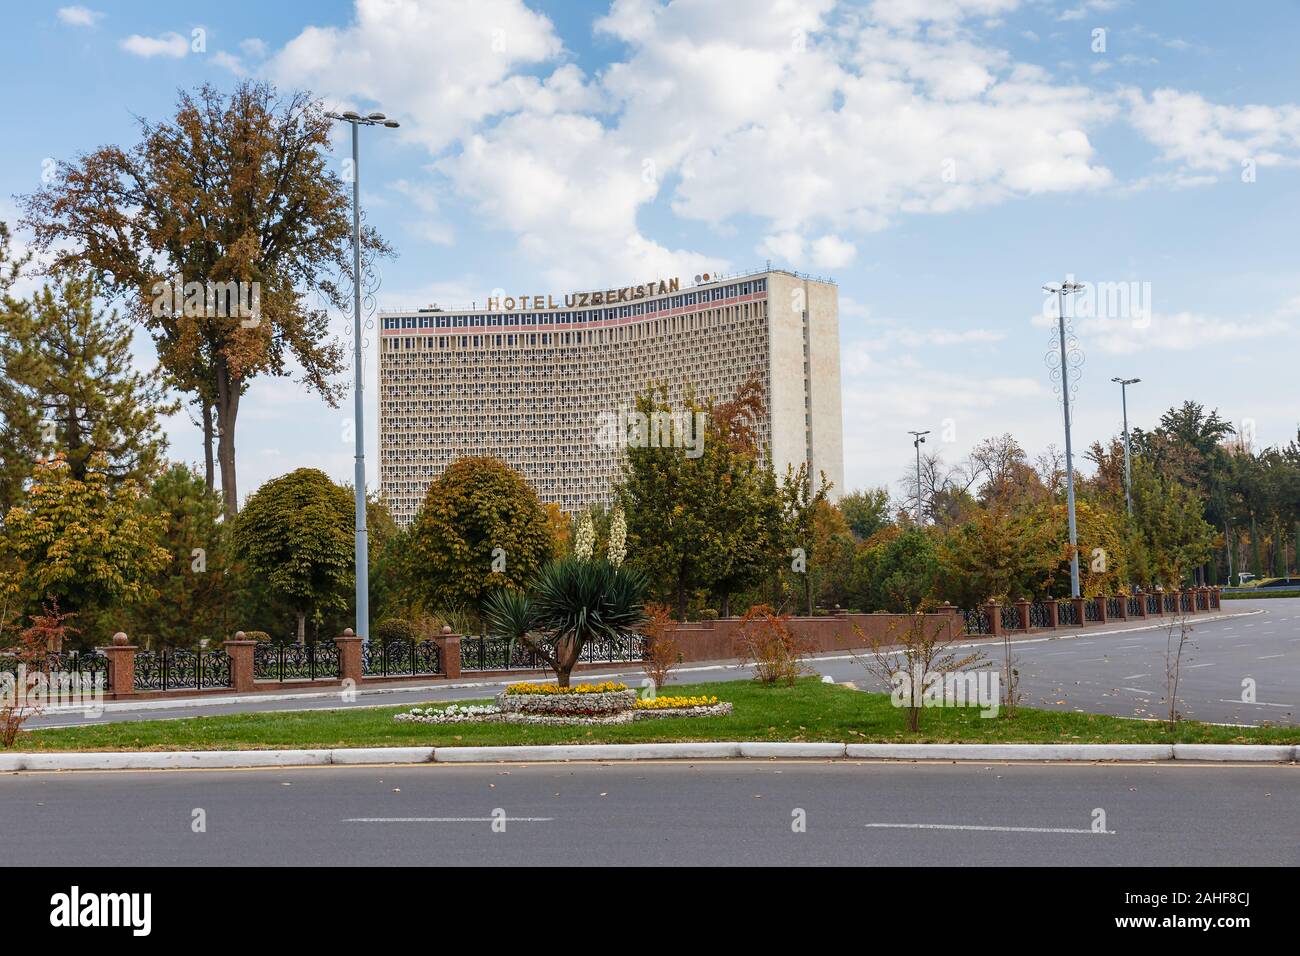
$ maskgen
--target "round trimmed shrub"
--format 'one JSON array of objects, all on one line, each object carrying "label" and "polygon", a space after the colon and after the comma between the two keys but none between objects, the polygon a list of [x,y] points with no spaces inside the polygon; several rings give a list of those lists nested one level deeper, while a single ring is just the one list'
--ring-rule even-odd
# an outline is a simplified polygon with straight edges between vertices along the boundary
[{"label": "round trimmed shrub", "polygon": [[386,644],[391,641],[410,641],[416,638],[415,630],[409,621],[399,618],[387,618],[377,624],[374,628],[372,638]]}]

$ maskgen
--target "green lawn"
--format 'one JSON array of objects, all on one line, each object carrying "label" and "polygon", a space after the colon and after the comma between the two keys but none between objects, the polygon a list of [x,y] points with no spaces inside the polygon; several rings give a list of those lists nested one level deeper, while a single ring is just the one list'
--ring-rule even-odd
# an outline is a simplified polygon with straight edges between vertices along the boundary
[{"label": "green lawn", "polygon": [[1020,708],[1014,717],[980,718],[978,711],[935,708],[924,711],[920,734],[904,732],[904,713],[892,706],[887,695],[863,693],[804,677],[792,687],[769,687],[742,681],[670,687],[672,694],[714,694],[735,704],[730,717],[661,719],[600,728],[484,724],[428,725],[397,723],[391,717],[407,707],[394,707],[199,717],[179,720],[136,721],[23,732],[16,750],[143,750],[354,747],[689,741],[694,740],[770,741],[1061,743],[1158,743],[1185,742],[1300,744],[1300,728],[1243,729],[1184,722],[1172,736],[1158,723],[1101,716]]}]

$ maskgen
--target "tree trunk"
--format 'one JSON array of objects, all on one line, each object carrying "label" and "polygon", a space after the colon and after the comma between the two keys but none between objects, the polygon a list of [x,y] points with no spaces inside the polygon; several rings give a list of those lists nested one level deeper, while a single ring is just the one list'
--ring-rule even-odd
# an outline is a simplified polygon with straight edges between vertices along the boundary
[{"label": "tree trunk", "polygon": [[210,493],[214,490],[215,482],[213,449],[214,429],[213,413],[212,406],[204,399],[202,410],[202,420],[204,455],[205,471],[205,490]]},{"label": "tree trunk", "polygon": [[558,687],[566,688],[570,686],[570,675],[579,658],[581,649],[574,637],[556,643],[555,650],[555,664],[554,668]]},{"label": "tree trunk", "polygon": [[679,580],[676,588],[677,620],[683,623],[686,619],[686,597],[685,588]]},{"label": "tree trunk", "polygon": [[300,646],[305,643],[305,624],[306,616],[304,612],[297,612],[297,642]]},{"label": "tree trunk", "polygon": [[230,375],[224,356],[217,359],[217,406],[218,446],[217,455],[220,468],[223,502],[223,512],[226,519],[231,520],[237,515],[238,507],[235,460],[235,428],[239,402],[239,382]]},{"label": "tree trunk", "polygon": [[720,617],[724,619],[730,617],[730,592],[728,591],[722,594],[720,610]]}]

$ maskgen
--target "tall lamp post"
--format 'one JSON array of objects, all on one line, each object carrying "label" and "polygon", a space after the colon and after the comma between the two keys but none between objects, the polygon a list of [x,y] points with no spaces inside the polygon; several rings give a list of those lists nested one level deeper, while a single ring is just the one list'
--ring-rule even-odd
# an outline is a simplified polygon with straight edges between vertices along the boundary
[{"label": "tall lamp post", "polygon": [[354,468],[355,508],[355,585],[356,605],[355,632],[365,643],[369,641],[368,572],[368,536],[366,516],[366,475],[364,451],[363,375],[361,305],[361,256],[359,162],[359,127],[380,125],[396,129],[400,124],[379,112],[371,112],[365,116],[350,110],[342,113],[326,113],[329,118],[347,123],[351,126],[352,148],[353,217],[353,248],[354,422],[355,444]]},{"label": "tall lamp post", "polygon": [[1125,379],[1115,376],[1111,381],[1121,385],[1123,414],[1124,456],[1125,486],[1127,513],[1131,518],[1133,511],[1131,492],[1131,457],[1130,436],[1127,417],[1126,390],[1128,385],[1139,383],[1141,378]]},{"label": "tall lamp post", "polygon": [[1059,284],[1047,284],[1042,287],[1043,291],[1056,294],[1058,298],[1058,329],[1062,398],[1064,417],[1069,542],[1071,550],[1071,596],[1078,599],[1081,595],[1074,484],[1073,479],[1071,426],[1070,417],[1069,365],[1065,329],[1065,295],[1083,291],[1082,283],[1067,281]]},{"label": "tall lamp post", "polygon": [[922,524],[922,500],[919,446],[925,442],[925,435],[929,434],[930,430],[924,431],[908,431],[915,438],[913,443],[916,450],[916,484],[917,492],[916,519],[918,527]]}]

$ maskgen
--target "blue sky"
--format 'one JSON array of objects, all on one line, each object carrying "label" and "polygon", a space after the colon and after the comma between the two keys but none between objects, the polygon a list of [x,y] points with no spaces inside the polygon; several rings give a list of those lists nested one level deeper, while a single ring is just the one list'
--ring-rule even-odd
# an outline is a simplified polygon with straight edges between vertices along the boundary
[{"label": "blue sky", "polygon": [[[934,428],[947,459],[956,462],[982,437],[1011,431],[1033,456],[1061,440],[1060,412],[1044,361],[1051,334],[1039,285],[1066,275],[1133,291],[1129,307],[1098,294],[1075,322],[1084,361],[1074,432],[1077,447],[1119,431],[1118,375],[1144,379],[1130,390],[1130,419],[1149,427],[1163,409],[1192,397],[1255,432],[1257,445],[1287,442],[1300,424],[1300,290],[1295,223],[1300,220],[1299,2],[1258,0],[1246,10],[1209,3],[1027,0],[755,0],[582,2],[323,0],[309,3],[27,3],[9,10],[0,40],[6,133],[0,159],[0,217],[16,220],[12,196],[36,189],[44,163],[110,142],[135,142],[134,116],[165,117],[178,89],[209,81],[228,88],[243,74],[313,91],[335,106],[386,110],[403,128],[365,131],[362,203],[400,255],[383,265],[381,307],[480,302],[495,288],[553,292],[772,263],[835,278],[840,285],[846,486],[897,485],[912,461],[908,428]],[[334,410],[286,378],[255,383],[240,410],[240,492],[303,464],[350,480],[349,402]],[[199,460],[198,432],[183,414],[167,424],[173,458]],[[369,395],[370,482],[377,481],[373,390]],[[149,367],[152,348],[141,339],[138,360]]]}]

